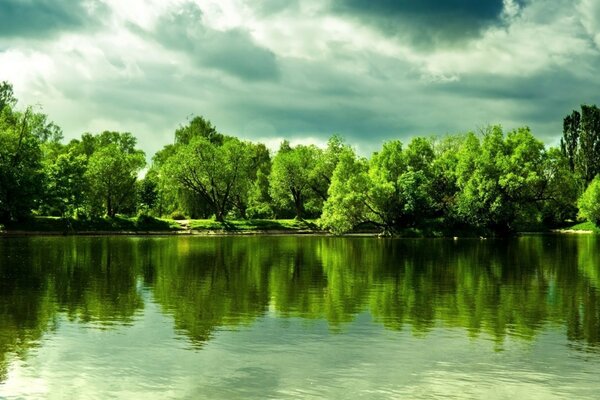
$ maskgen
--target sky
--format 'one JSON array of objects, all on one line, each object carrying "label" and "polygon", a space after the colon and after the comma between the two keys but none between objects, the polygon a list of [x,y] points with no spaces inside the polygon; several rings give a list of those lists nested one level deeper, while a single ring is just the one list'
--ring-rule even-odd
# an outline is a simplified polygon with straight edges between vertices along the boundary
[{"label": "sky", "polygon": [[340,134],[364,155],[378,149],[385,140],[399,139],[406,143],[411,137],[475,131],[491,124],[501,124],[506,130],[526,126],[549,146],[557,143],[562,132],[562,118],[582,104],[600,104],[600,0],[129,0],[0,0],[0,80],[11,81],[21,106],[35,105],[63,129],[66,140],[80,136],[83,132],[126,131],[133,133],[148,157],[173,140],[174,130],[197,114],[211,120],[220,132],[262,142],[275,149],[284,137],[293,143],[324,143],[331,134]]}]

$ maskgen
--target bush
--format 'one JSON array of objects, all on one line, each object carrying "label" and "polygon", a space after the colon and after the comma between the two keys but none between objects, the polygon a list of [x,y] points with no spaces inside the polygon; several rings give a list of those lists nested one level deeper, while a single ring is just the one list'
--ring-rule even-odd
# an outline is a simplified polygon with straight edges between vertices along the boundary
[{"label": "bush", "polygon": [[183,212],[176,210],[177,211],[173,211],[170,216],[172,220],[183,220],[187,219]]},{"label": "bush", "polygon": [[598,175],[590,184],[578,200],[579,216],[588,220],[598,225],[600,222],[600,178]]}]

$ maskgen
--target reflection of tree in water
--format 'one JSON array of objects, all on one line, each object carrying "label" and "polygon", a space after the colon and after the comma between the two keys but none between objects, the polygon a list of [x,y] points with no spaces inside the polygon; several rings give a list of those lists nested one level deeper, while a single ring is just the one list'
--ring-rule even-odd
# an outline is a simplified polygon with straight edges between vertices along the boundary
[{"label": "reflection of tree in water", "polygon": [[144,307],[136,287],[137,272],[135,247],[129,241],[104,238],[23,238],[19,239],[0,240],[0,382],[4,379],[11,354],[23,359],[30,348],[37,345],[46,331],[56,327],[58,316],[64,313],[72,320],[95,323],[101,326],[129,323],[136,312]]},{"label": "reflection of tree in water", "polygon": [[137,242],[120,238],[71,238],[66,246],[56,246],[51,249],[52,259],[55,260],[53,271],[55,298],[61,311],[65,311],[70,319],[85,322],[94,322],[105,326],[131,322],[136,312],[143,309],[143,302],[137,289],[137,278],[139,274],[139,258]]},{"label": "reflection of tree in water", "polygon": [[[567,325],[570,338],[598,344],[598,302],[594,280],[589,277],[598,272],[597,253],[590,242],[550,237],[526,237],[507,241],[451,240],[379,240],[370,238],[290,237],[261,238],[188,238],[165,242],[158,252],[153,250],[155,270],[153,284],[157,300],[174,316],[177,326],[198,344],[209,339],[217,327],[250,322],[262,315],[270,304],[281,317],[326,318],[332,326],[338,328],[366,309],[387,328],[400,330],[407,326],[417,335],[423,335],[438,325],[464,328],[474,337],[483,332],[492,336],[500,345],[507,335],[523,339],[532,339],[544,324],[550,322]],[[582,263],[582,256],[593,258]]]},{"label": "reflection of tree in water", "polygon": [[43,334],[50,326],[55,313],[55,308],[48,295],[48,282],[44,273],[37,268],[29,268],[31,256],[34,249],[26,242],[21,246],[12,246],[9,241],[0,240],[0,383],[5,380],[11,353],[24,360],[29,349],[37,344]]},{"label": "reflection of tree in water", "polygon": [[242,238],[178,238],[156,246],[151,253],[156,267],[152,275],[152,284],[155,298],[163,307],[165,311],[173,315],[177,329],[185,333],[197,346],[208,340],[216,328],[226,325],[232,326],[251,322],[258,316],[263,314],[268,306],[267,271],[269,247],[251,246]]},{"label": "reflection of tree in water", "polygon": [[248,324],[267,313],[269,306],[280,316],[328,320],[332,328],[341,329],[359,313],[367,310],[386,328],[395,330],[410,329],[415,335],[423,335],[438,326],[464,328],[471,336],[490,335],[501,345],[507,336],[531,341],[546,324],[563,325],[570,341],[600,348],[600,245],[596,237],[548,237],[524,237],[505,241],[485,240],[380,240],[372,238],[294,237],[162,238],[29,238],[0,241],[0,381],[6,373],[8,360],[16,354],[24,356],[63,315],[74,321],[108,327],[115,324],[128,324],[143,307],[138,283],[142,282],[152,290],[155,299],[174,320],[177,328],[199,346],[211,338],[219,327]]}]

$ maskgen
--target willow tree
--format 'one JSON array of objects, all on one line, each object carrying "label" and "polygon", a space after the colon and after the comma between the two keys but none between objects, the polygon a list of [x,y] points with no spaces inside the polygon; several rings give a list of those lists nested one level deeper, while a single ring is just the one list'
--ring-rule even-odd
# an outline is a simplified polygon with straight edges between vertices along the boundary
[{"label": "willow tree", "polygon": [[183,188],[197,194],[201,199],[205,201],[213,212],[217,221],[223,222],[227,214],[234,206],[234,201],[237,196],[248,191],[251,183],[250,177],[251,155],[248,144],[232,137],[226,137],[221,145],[201,136],[196,136],[187,144],[182,144],[176,149],[176,153],[169,158],[165,167],[168,174]]},{"label": "willow tree", "polygon": [[113,217],[117,212],[121,212],[128,208],[133,208],[135,200],[137,175],[145,165],[145,157],[143,152],[135,148],[136,140],[130,133],[104,132],[95,137],[96,146],[88,161],[88,167],[85,176],[89,183],[88,201],[91,205],[91,213],[99,213],[101,204],[108,216]]}]

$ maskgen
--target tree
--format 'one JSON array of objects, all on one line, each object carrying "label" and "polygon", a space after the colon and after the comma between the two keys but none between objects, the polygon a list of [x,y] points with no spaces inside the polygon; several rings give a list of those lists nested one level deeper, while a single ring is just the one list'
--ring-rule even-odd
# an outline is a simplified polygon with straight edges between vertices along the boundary
[{"label": "tree", "polygon": [[315,192],[311,186],[311,174],[317,163],[320,151],[316,146],[312,145],[309,146],[301,145],[291,148],[288,142],[284,141],[281,146],[279,152],[275,155],[269,179],[270,183],[270,194],[275,203],[281,207],[292,206],[295,212],[296,218],[300,219],[304,217],[306,203],[315,199]]},{"label": "tree", "polygon": [[600,226],[600,177],[596,177],[590,184],[578,200],[579,214],[582,217]]},{"label": "tree", "polygon": [[380,226],[384,232],[391,232],[400,228],[413,225],[428,214],[431,202],[429,170],[433,155],[430,143],[423,139],[416,138],[404,152],[400,141],[391,141],[384,144],[381,151],[373,155],[370,162],[357,158],[353,152],[347,149],[341,153],[338,165],[334,171],[328,199],[323,208],[322,225],[336,233],[344,233],[361,223],[370,222]]},{"label": "tree", "polygon": [[0,222],[6,222],[24,217],[38,204],[42,195],[43,179],[42,181],[41,167],[42,153],[40,147],[41,140],[38,134],[41,124],[41,117],[28,108],[23,112],[18,112],[13,109],[16,103],[10,84],[3,82],[0,86]]},{"label": "tree", "polygon": [[89,158],[86,176],[89,182],[89,198],[92,213],[98,212],[97,205],[101,203],[108,216],[113,217],[119,212],[125,211],[134,208],[135,194],[135,186],[138,172],[145,166],[145,157],[143,152],[135,148],[136,139],[129,133],[104,132],[96,137],[97,147]]},{"label": "tree", "polygon": [[505,137],[500,126],[493,126],[484,131],[481,142],[474,134],[468,135],[459,153],[459,162],[457,167],[459,192],[457,200],[457,213],[473,226],[505,234],[515,229],[514,223],[520,220],[531,218],[531,213],[541,206],[547,186],[544,179],[545,155],[543,144],[532,136],[528,128],[523,128],[512,131]]},{"label": "tree", "polygon": [[328,139],[327,148],[323,151],[319,150],[316,154],[316,161],[313,169],[309,173],[309,185],[312,190],[322,201],[326,201],[328,196],[328,190],[331,183],[332,176],[341,155],[348,147],[344,142],[341,136],[333,135]]},{"label": "tree", "polygon": [[368,162],[364,159],[358,158],[352,149],[346,147],[339,157],[339,161],[333,173],[328,193],[328,198],[323,207],[323,211],[320,221],[321,226],[336,234],[342,234],[351,230],[359,224],[377,218],[368,199],[369,188],[371,184],[368,173]]},{"label": "tree", "polygon": [[190,121],[188,125],[179,127],[175,133],[175,143],[185,145],[189,144],[195,137],[202,137],[214,144],[219,145],[223,144],[225,138],[222,134],[218,133],[214,125],[208,120],[200,116],[196,116]]},{"label": "tree", "polygon": [[68,146],[52,157],[47,157],[44,161],[44,179],[45,185],[44,190],[43,203],[41,208],[44,214],[53,214],[56,210],[62,217],[74,214],[75,210],[83,206],[85,200],[85,196],[87,185],[85,174],[87,170],[87,160],[85,156],[77,153],[75,148]]},{"label": "tree", "polygon": [[217,221],[223,222],[227,214],[234,206],[233,199],[242,191],[247,190],[250,178],[248,174],[250,161],[249,145],[235,138],[229,137],[225,138],[222,145],[215,144],[205,137],[199,136],[194,138],[187,144],[181,145],[177,150],[176,155],[169,158],[166,168],[168,172],[181,187],[195,193],[205,201],[213,212]]},{"label": "tree", "polygon": [[563,137],[561,140],[561,149],[563,153],[567,158],[572,171],[581,177],[584,187],[588,185],[600,171],[600,109],[594,105],[581,105],[581,113],[575,110],[571,114],[565,117],[563,123]]},{"label": "tree", "polygon": [[140,181],[138,181],[138,207],[146,212],[152,209],[156,204],[158,200],[159,193],[158,192],[158,185],[156,173],[155,171],[149,171],[144,178]]}]

